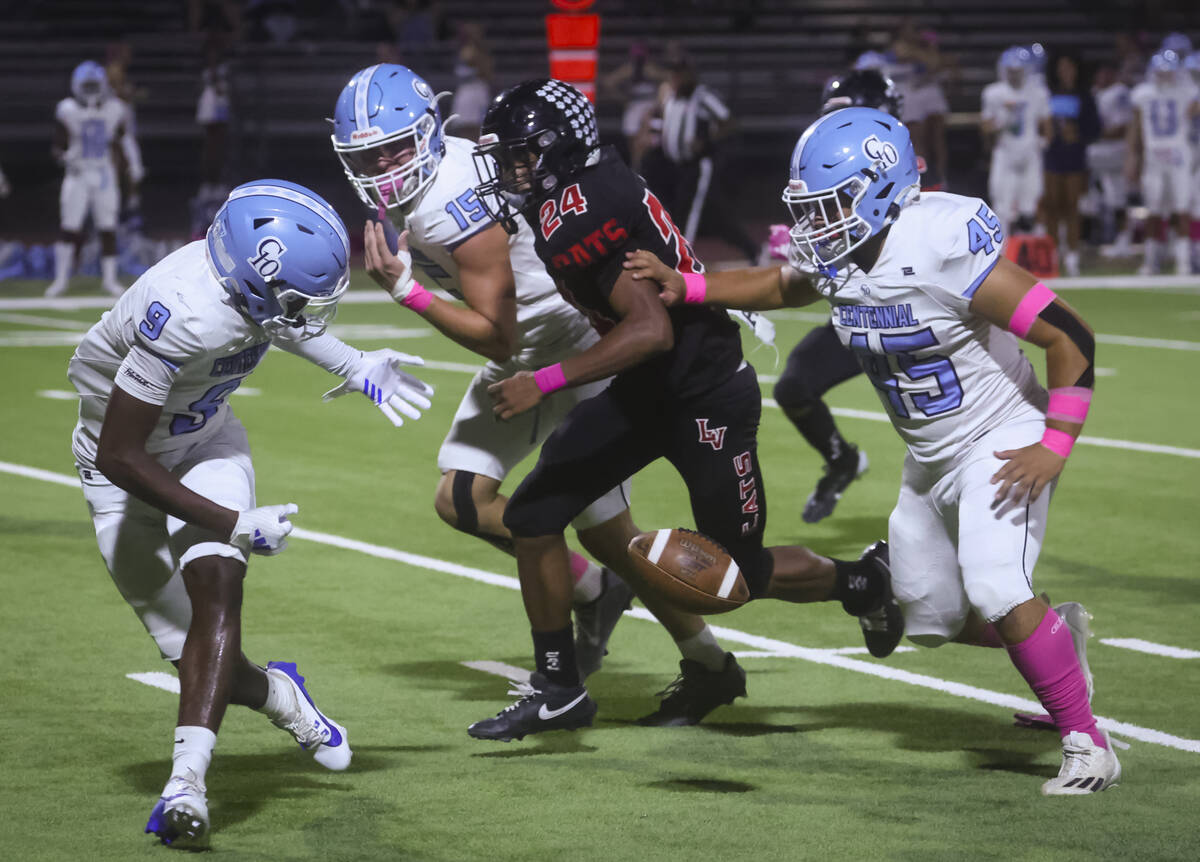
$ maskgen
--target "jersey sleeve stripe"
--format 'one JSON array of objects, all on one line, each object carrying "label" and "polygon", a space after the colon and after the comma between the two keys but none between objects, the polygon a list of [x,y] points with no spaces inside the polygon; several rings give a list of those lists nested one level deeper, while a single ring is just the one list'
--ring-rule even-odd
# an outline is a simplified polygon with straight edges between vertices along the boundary
[{"label": "jersey sleeve stripe", "polygon": [[1000,260],[998,255],[996,259],[989,263],[985,269],[980,274],[961,295],[967,298],[972,298],[978,289]]},{"label": "jersey sleeve stripe", "polygon": [[447,251],[452,252],[468,240],[481,233],[495,224],[494,221],[489,220],[484,223],[474,230],[463,234],[456,238],[451,242],[447,243],[444,247]]},{"label": "jersey sleeve stripe", "polygon": [[173,371],[178,371],[180,366],[157,352],[151,349],[144,344],[139,342],[138,347],[142,350],[158,359],[165,365]]}]

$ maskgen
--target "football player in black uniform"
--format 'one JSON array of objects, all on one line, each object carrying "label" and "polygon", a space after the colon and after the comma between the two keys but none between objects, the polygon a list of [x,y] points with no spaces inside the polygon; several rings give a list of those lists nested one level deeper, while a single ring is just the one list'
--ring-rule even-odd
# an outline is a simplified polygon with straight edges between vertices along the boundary
[{"label": "football player in black uniform", "polygon": [[[902,634],[903,620],[891,592],[885,543],[876,543],[857,561],[831,560],[803,547],[762,547],[767,504],[755,448],[762,399],[754,370],[743,359],[738,328],[725,313],[701,305],[665,309],[654,285],[634,280],[622,267],[627,250],[650,249],[681,272],[700,273],[704,268],[655,196],[609,147],[600,147],[591,103],[568,83],[544,79],[519,84],[498,96],[487,112],[476,152],[479,197],[511,231],[522,217],[534,228],[536,250],[563,294],[590,317],[602,337],[591,347],[554,366],[520,373],[491,386],[496,415],[503,420],[535,407],[546,394],[562,387],[614,377],[607,390],[577,405],[544,444],[537,465],[511,496],[503,518],[514,538],[523,598],[532,629],[537,669],[519,700],[494,717],[472,724],[468,733],[479,738],[507,740],[546,730],[590,726],[597,708],[578,678],[573,651],[565,527],[589,502],[660,457],[668,458],[687,484],[697,529],[724,545],[740,566],[753,595],[803,603],[839,599],[848,613],[862,617],[869,647],[878,655],[891,653]],[[630,584],[651,610],[664,601],[644,584]],[[685,662],[678,688],[696,687]],[[645,723],[679,723],[655,713]]]},{"label": "football player in black uniform", "polygon": [[[863,373],[855,353],[841,344],[830,321],[809,331],[790,353],[783,373],[775,385],[773,394],[780,407],[804,438],[825,460],[824,475],[819,479],[802,512],[802,520],[814,524],[831,515],[842,494],[853,480],[864,473],[868,466],[867,454],[843,438],[822,396],[834,386]],[[877,69],[860,69],[830,79],[823,90],[821,114],[852,106],[877,108],[900,118],[902,99],[892,81]]]}]

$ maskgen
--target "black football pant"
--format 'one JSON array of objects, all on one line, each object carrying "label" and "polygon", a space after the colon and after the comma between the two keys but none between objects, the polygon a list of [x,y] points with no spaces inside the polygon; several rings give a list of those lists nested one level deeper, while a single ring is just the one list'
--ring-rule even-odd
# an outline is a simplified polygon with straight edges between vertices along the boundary
[{"label": "black football pant", "polygon": [[622,391],[619,383],[577,405],[544,443],[536,466],[511,496],[503,520],[516,537],[530,537],[560,533],[593,501],[658,458],[668,459],[686,483],[697,530],[725,546],[743,571],[752,596],[762,596],[771,577],[772,559],[762,544],[766,518],[766,498],[756,453],[756,438],[761,412],[761,395],[754,369],[747,364],[731,378],[700,397],[681,402],[652,399]]},{"label": "black football pant", "polygon": [[809,407],[834,386],[863,373],[855,353],[841,343],[831,322],[812,329],[793,349],[788,357],[785,369],[774,387],[774,398],[784,409],[803,409]]}]

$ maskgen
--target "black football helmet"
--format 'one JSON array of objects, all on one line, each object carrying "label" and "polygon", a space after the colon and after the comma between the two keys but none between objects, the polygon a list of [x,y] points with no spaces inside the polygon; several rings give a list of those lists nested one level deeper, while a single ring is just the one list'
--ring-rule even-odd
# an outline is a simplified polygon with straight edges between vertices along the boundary
[{"label": "black football helmet", "polygon": [[897,118],[901,118],[903,99],[892,80],[877,68],[855,69],[843,75],[833,77],[826,83],[822,95],[821,115],[846,107],[867,107],[882,110]]},{"label": "black football helmet", "polygon": [[518,230],[514,214],[538,203],[582,169],[600,146],[594,110],[588,99],[570,84],[554,79],[534,79],[509,88],[494,99],[486,112],[474,157],[478,178],[477,195],[494,218],[511,234]]}]

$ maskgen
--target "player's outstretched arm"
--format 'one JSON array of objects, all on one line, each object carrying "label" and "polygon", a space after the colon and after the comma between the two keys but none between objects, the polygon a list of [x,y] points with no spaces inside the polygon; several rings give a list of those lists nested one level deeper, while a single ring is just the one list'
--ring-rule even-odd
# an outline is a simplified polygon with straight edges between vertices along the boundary
[{"label": "player's outstretched arm", "polygon": [[372,278],[398,302],[419,314],[445,335],[470,350],[498,363],[509,360],[516,347],[516,310],[515,283],[509,259],[507,235],[499,224],[481,231],[457,247],[452,255],[459,268],[459,278],[466,307],[445,301],[426,290],[414,280],[411,254],[408,249],[407,231],[400,233],[396,254],[388,248],[385,224],[379,221],[367,221],[364,228],[364,264]]},{"label": "player's outstretched arm", "polygon": [[1080,315],[1031,274],[1005,258],[1001,258],[971,299],[970,310],[997,326],[1013,332],[1023,339],[1044,349],[1046,353],[1046,375],[1050,398],[1046,419],[1046,431],[1041,441],[1021,449],[996,452],[995,456],[1008,461],[992,478],[993,484],[1000,484],[995,501],[997,506],[1007,498],[1036,500],[1045,486],[1061,473],[1074,442],[1081,432],[1090,404],[1094,387],[1095,336]]},{"label": "player's outstretched arm", "polygon": [[609,296],[609,304],[622,319],[589,348],[555,365],[532,372],[520,372],[489,387],[496,415],[501,419],[507,419],[533,408],[549,393],[566,386],[574,386],[603,379],[642,363],[653,356],[671,349],[674,345],[674,330],[666,309],[658,297],[657,285],[644,281],[635,281],[630,272],[624,272],[617,280]]},{"label": "player's outstretched arm", "polygon": [[669,267],[650,251],[639,250],[626,253],[625,268],[635,280],[649,280],[660,284],[660,300],[668,307],[688,303],[700,303],[750,311],[758,311],[807,305],[821,298],[808,277],[787,265],[724,271],[701,275],[683,274]]}]

